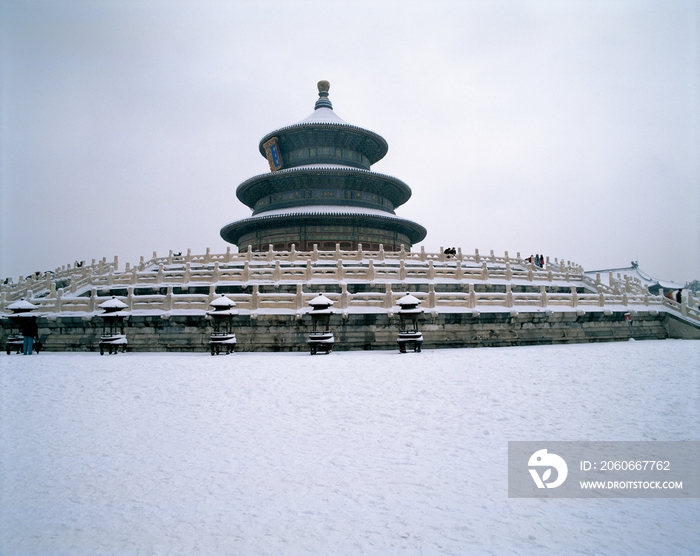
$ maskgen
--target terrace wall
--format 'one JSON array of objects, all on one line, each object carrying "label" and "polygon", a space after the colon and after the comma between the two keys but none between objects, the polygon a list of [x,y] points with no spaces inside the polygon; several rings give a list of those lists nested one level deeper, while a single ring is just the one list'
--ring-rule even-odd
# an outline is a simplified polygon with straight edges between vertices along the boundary
[{"label": "terrace wall", "polygon": [[[424,349],[463,347],[504,346],[615,341],[657,339],[676,337],[700,337],[700,330],[664,312],[640,311],[633,314],[630,321],[626,321],[624,312],[570,312],[423,313],[419,324],[424,336]],[[211,322],[203,316],[131,316],[127,321],[125,330],[129,343],[129,351],[144,352],[185,351],[207,353]],[[236,351],[305,351],[311,320],[309,315],[259,315],[234,316],[234,324],[238,342]],[[335,350],[397,350],[398,318],[387,313],[350,313],[333,315],[331,325],[336,341]],[[103,321],[98,317],[88,319],[77,316],[38,318],[39,336],[45,351],[97,351]],[[3,319],[0,334],[3,345],[9,329],[9,319]]]}]

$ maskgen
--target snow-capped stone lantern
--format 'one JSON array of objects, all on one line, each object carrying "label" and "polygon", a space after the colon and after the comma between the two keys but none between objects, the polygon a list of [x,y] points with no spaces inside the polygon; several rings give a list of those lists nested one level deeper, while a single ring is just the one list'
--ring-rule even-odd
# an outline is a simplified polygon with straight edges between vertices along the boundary
[{"label": "snow-capped stone lantern", "polygon": [[227,355],[234,351],[236,339],[232,324],[233,317],[239,313],[232,308],[237,304],[227,297],[222,295],[211,302],[210,306],[214,309],[206,313],[212,322],[213,330],[209,343],[212,356],[220,354],[224,350]]},{"label": "snow-capped stone lantern", "polygon": [[334,302],[319,292],[319,295],[307,303],[312,307],[311,315],[312,321],[312,331],[309,335],[308,342],[311,355],[315,355],[319,351],[327,354],[331,352],[334,344],[334,337],[329,327],[330,319],[332,312],[330,308]]},{"label": "snow-capped stone lantern", "polygon": [[127,340],[124,331],[124,320],[129,314],[123,310],[129,306],[114,296],[109,300],[99,305],[99,308],[104,310],[104,314],[100,315],[103,321],[102,333],[100,339],[99,345],[100,355],[104,355],[106,349],[110,355],[115,354],[121,349],[122,353],[126,352]]},{"label": "snow-capped stone lantern", "polygon": [[[18,355],[23,349],[25,334],[31,334],[33,338],[37,330],[36,322],[37,316],[28,314],[38,307],[24,299],[9,304],[6,308],[10,310],[12,314],[7,316],[11,324],[5,347],[8,356],[14,350]],[[39,353],[41,345],[38,342],[33,344],[33,350]]]},{"label": "snow-capped stone lantern", "polygon": [[400,353],[406,353],[407,348],[412,348],[414,352],[420,352],[423,339],[422,333],[418,329],[418,318],[423,311],[417,307],[421,301],[407,292],[397,302],[400,308],[398,312],[400,320],[397,342],[399,347]]}]

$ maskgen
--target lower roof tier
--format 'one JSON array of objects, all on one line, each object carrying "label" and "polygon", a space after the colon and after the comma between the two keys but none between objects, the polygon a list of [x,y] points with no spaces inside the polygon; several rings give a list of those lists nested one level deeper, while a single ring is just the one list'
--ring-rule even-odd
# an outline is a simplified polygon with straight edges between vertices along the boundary
[{"label": "lower roof tier", "polygon": [[267,250],[270,244],[276,249],[290,249],[292,244],[299,250],[313,249],[313,245],[317,245],[319,249],[334,249],[337,243],[344,249],[356,249],[360,243],[367,250],[378,250],[381,243],[387,251],[399,251],[402,244],[407,249],[424,239],[427,233],[424,227],[414,222],[396,217],[361,213],[291,213],[254,217],[234,222],[222,228],[220,234],[225,241],[237,245],[240,251],[250,246],[254,251]]},{"label": "lower roof tier", "polygon": [[411,196],[411,188],[402,181],[394,177],[365,170],[338,166],[334,167],[304,167],[268,173],[252,177],[238,186],[236,193],[239,200],[256,212],[272,209],[312,204],[322,200],[324,204],[334,204],[334,200],[347,204],[354,204],[360,206],[374,206],[390,211],[406,202]]}]

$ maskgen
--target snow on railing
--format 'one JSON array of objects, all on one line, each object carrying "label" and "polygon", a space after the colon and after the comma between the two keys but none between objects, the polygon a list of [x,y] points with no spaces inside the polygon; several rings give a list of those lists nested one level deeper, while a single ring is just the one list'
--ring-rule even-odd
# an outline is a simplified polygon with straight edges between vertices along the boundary
[{"label": "snow on railing", "polygon": [[[334,251],[276,251],[254,252],[250,249],[239,253],[212,254],[209,249],[202,255],[169,252],[167,257],[158,257],[156,252],[148,261],[143,256],[133,268],[127,263],[123,271],[119,271],[117,257],[110,263],[103,259],[88,265],[67,265],[54,272],[22,279],[16,284],[4,284],[0,290],[0,310],[21,297],[29,298],[40,307],[38,312],[51,313],[67,312],[93,313],[105,295],[115,295],[126,302],[131,310],[150,310],[169,311],[179,309],[207,310],[209,302],[217,295],[217,286],[236,285],[251,292],[228,294],[242,310],[303,310],[306,301],[316,293],[303,292],[303,283],[334,283],[340,286],[341,294],[326,294],[342,308],[391,308],[400,294],[391,291],[392,283],[399,283],[404,290],[411,284],[428,284],[428,292],[414,292],[426,308],[463,310],[489,306],[510,308],[579,307],[661,307],[675,311],[691,319],[700,320],[697,308],[698,300],[689,294],[682,303],[651,295],[641,281],[610,274],[605,285],[598,274],[594,280],[585,275],[579,265],[554,259],[541,268],[528,263],[518,253],[516,257],[479,254],[478,250],[467,256],[459,248],[453,256],[441,249],[438,253],[397,251],[364,251],[361,246],[356,251],[341,251],[338,246]],[[259,284],[285,285],[296,285],[297,293],[260,293]],[[384,291],[349,293],[347,282],[367,283]],[[436,284],[461,284],[461,292],[435,291]],[[476,291],[479,283],[505,289],[505,291]],[[187,288],[206,288],[207,293],[190,294]],[[524,286],[530,291],[512,291],[515,285]],[[166,293],[143,294],[148,288]]]},{"label": "snow on railing", "polygon": [[[580,312],[591,310],[598,311],[627,310],[631,312],[638,310],[651,311],[669,310],[679,313],[688,319],[700,323],[700,312],[692,304],[698,300],[690,297],[681,304],[660,296],[631,294],[579,293],[577,286],[571,286],[569,292],[557,291],[553,293],[547,291],[547,286],[539,285],[539,291],[514,292],[511,284],[506,284],[505,291],[477,291],[474,283],[464,284],[463,291],[449,292],[436,291],[436,284],[431,282],[428,286],[428,292],[420,291],[411,293],[422,302],[423,309],[441,312],[452,311],[477,310],[481,308],[498,308],[516,310],[548,310],[576,309]],[[116,296],[127,304],[129,311],[143,310],[168,312],[178,310],[207,311],[210,302],[218,296],[215,283],[206,288],[208,293],[173,293],[175,286],[167,285],[165,294],[135,295],[133,286],[128,286],[126,296]],[[297,282],[294,292],[261,292],[259,283],[250,285],[250,292],[225,294],[236,303],[238,310],[255,312],[261,310],[273,313],[302,312],[308,309],[308,301],[319,294],[303,290],[309,287]],[[334,308],[341,310],[380,310],[389,312],[403,295],[403,291],[393,291],[391,283],[375,283],[371,291],[351,293],[343,281],[340,285],[340,292],[329,292],[323,293],[335,303]],[[62,290],[57,291],[57,296],[31,300],[38,306],[36,313],[91,314],[97,311],[105,296],[97,296],[98,288],[92,288],[89,297],[64,297]],[[399,290],[407,289],[400,285]]]}]

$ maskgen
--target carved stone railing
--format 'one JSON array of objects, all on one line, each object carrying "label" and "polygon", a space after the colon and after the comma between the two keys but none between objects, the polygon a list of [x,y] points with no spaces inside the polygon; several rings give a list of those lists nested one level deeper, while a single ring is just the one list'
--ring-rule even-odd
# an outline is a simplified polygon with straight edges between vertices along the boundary
[{"label": "carved stone railing", "polygon": [[[402,292],[393,292],[392,287],[406,291],[413,284],[428,284],[428,291],[413,292],[425,309],[455,311],[490,307],[522,310],[619,307],[659,309],[676,312],[692,320],[699,320],[698,299],[687,293],[682,303],[652,295],[639,280],[608,275],[606,285],[598,274],[595,280],[585,275],[579,265],[556,259],[539,268],[527,263],[520,255],[481,255],[478,250],[468,256],[459,249],[456,254],[413,252],[362,251],[361,245],[356,251],[269,251],[212,254],[208,248],[203,255],[169,253],[167,257],[141,258],[138,264],[119,271],[117,258],[108,264],[106,259],[87,265],[69,265],[39,276],[32,276],[0,287],[0,310],[21,297],[31,298],[40,313],[94,313],[105,295],[115,295],[126,302],[131,310],[175,311],[180,310],[205,310],[217,294],[217,286],[238,285],[251,291],[243,293],[227,294],[242,311],[302,311],[315,292],[304,291],[304,284],[338,284],[341,293],[325,293],[341,310],[390,310]],[[296,293],[260,293],[259,285],[296,286]],[[377,288],[369,292],[349,293],[347,283],[367,283]],[[455,284],[460,291],[436,291],[436,285]],[[150,288],[167,292],[140,296],[135,290]],[[185,292],[187,288],[205,288],[206,294]],[[484,283],[499,291],[478,291]],[[513,286],[526,286],[530,292],[513,291]]]}]

